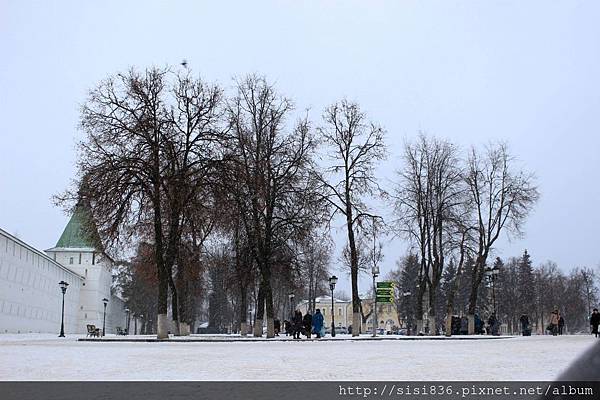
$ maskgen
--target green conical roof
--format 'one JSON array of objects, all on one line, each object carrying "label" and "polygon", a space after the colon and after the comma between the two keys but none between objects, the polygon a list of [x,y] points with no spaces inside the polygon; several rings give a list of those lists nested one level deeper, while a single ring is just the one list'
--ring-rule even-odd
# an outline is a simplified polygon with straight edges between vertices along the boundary
[{"label": "green conical roof", "polygon": [[89,230],[92,225],[89,216],[82,206],[77,205],[69,221],[55,247],[62,248],[95,248],[94,240],[92,239],[92,235],[89,234]]}]

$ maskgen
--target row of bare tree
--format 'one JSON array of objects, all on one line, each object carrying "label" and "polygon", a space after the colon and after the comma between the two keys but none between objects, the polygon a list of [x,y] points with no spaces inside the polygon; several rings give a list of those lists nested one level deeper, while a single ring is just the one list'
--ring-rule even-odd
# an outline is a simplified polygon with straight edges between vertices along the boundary
[{"label": "row of bare tree", "polygon": [[[156,312],[145,315],[156,315],[158,338],[167,338],[169,331],[188,335],[195,316],[197,294],[202,288],[210,258],[207,245],[216,242],[233,256],[232,266],[239,291],[239,321],[244,332],[250,290],[257,289],[255,335],[262,335],[262,323],[266,319],[268,336],[273,337],[274,302],[272,285],[275,266],[283,266],[301,277],[287,284],[292,289],[306,278],[309,298],[317,297],[322,284],[323,271],[327,269],[328,251],[322,228],[339,212],[347,221],[352,274],[355,315],[359,315],[357,255],[353,237],[357,226],[369,215],[362,200],[376,185],[373,175],[374,161],[383,156],[383,129],[367,121],[356,104],[341,100],[325,110],[322,125],[314,130],[306,117],[294,116],[294,106],[291,100],[281,95],[263,77],[252,75],[236,80],[233,93],[227,97],[221,88],[193,77],[187,68],[177,70],[153,68],[140,72],[134,69],[105,79],[92,90],[81,111],[81,127],[87,136],[79,145],[77,188],[59,197],[62,203],[85,205],[105,251],[114,252],[146,242],[154,254],[144,265],[154,268],[156,280]],[[316,163],[320,143],[329,147],[330,165],[323,168]],[[131,272],[125,275],[131,280],[137,275]],[[172,321],[167,318],[170,309]]]},{"label": "row of bare tree", "polygon": [[[381,213],[373,213],[374,197],[386,197],[374,173],[378,162],[386,157],[383,127],[368,120],[357,104],[344,100],[325,108],[321,123],[313,125],[306,116],[296,115],[293,101],[282,95],[261,76],[251,75],[237,80],[231,93],[195,77],[187,67],[177,70],[154,68],[111,76],[93,88],[81,111],[81,126],[87,137],[79,143],[77,188],[60,200],[86,206],[105,251],[113,251],[144,242],[152,249],[153,256],[146,265],[155,269],[157,337],[166,338],[169,330],[188,335],[198,307],[198,295],[211,280],[207,266],[225,259],[233,274],[228,278],[237,285],[236,304],[241,331],[245,331],[249,298],[254,297],[256,335],[262,335],[262,326],[266,319],[268,338],[273,336],[274,305],[285,291],[306,287],[309,300],[319,295],[329,260],[328,229],[336,218],[343,219],[347,241],[343,254],[350,268],[354,326],[361,326],[361,304],[358,287],[358,271],[367,265],[360,251],[366,236],[373,235],[373,247],[368,253],[374,267],[381,260],[381,249],[376,246],[376,234],[391,227],[395,233],[408,238],[418,250],[420,263],[417,296],[417,320],[422,324],[424,297],[432,305],[449,259],[455,259],[460,277],[467,253],[474,256],[469,313],[473,314],[488,257],[502,230],[516,235],[539,195],[532,176],[518,169],[504,144],[492,145],[481,151],[474,149],[464,158],[456,146],[446,141],[423,136],[405,146],[397,189],[392,199],[397,220],[386,228]],[[453,307],[453,288],[448,299],[448,310]],[[435,309],[429,307],[429,318],[435,318]],[[288,283],[278,278],[288,277]],[[170,308],[172,321],[167,316]]]},{"label": "row of bare tree", "polygon": [[[597,271],[591,268],[574,268],[566,275],[555,263],[550,261],[539,264],[534,267],[529,252],[525,251],[521,256],[508,258],[506,262],[499,257],[495,257],[493,265],[498,271],[494,279],[489,274],[479,289],[478,297],[480,301],[475,313],[484,321],[495,312],[500,322],[506,324],[507,332],[520,335],[521,329],[520,317],[526,315],[533,330],[539,334],[544,334],[553,310],[558,309],[565,320],[566,331],[571,332],[589,332],[589,318],[593,308],[597,308],[599,299],[597,294],[600,287],[600,277]],[[435,325],[436,330],[447,321],[449,317],[466,315],[469,308],[471,283],[470,273],[474,267],[475,259],[468,253],[463,265],[464,273],[457,278],[457,266],[452,259],[444,272],[434,305],[436,318]],[[402,296],[403,293],[416,292],[419,279],[420,263],[418,254],[411,253],[397,261],[397,267],[389,274],[388,279],[395,281],[398,289],[398,298],[397,309],[399,321],[414,328],[417,312],[416,296]],[[447,314],[447,303],[450,293],[454,296],[454,306],[451,314]],[[451,291],[454,285],[458,286],[455,292]]]},{"label": "row of bare tree", "polygon": [[[399,180],[394,196],[396,220],[394,226],[399,234],[412,242],[419,264],[416,286],[416,317],[417,329],[423,330],[423,314],[430,319],[429,326],[435,326],[437,297],[444,273],[451,260],[457,269],[452,282],[445,282],[447,299],[446,315],[454,315],[455,299],[461,277],[465,272],[467,260],[474,259],[473,266],[469,270],[470,291],[468,308],[469,334],[474,332],[474,317],[481,287],[490,254],[501,233],[505,232],[509,235],[520,235],[527,216],[538,199],[539,195],[533,175],[520,169],[504,143],[491,144],[481,150],[473,147],[464,157],[458,146],[446,140],[420,135],[415,141],[406,143],[402,157],[403,165],[398,172]],[[446,332],[451,332],[449,317]]]}]

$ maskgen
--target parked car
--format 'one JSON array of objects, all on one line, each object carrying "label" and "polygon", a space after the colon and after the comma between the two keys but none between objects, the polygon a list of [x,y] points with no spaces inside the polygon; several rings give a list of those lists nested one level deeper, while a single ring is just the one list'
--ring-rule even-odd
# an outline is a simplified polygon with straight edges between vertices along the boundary
[{"label": "parked car", "polygon": [[347,328],[342,326],[343,327],[336,327],[336,334],[348,334],[348,330]]}]

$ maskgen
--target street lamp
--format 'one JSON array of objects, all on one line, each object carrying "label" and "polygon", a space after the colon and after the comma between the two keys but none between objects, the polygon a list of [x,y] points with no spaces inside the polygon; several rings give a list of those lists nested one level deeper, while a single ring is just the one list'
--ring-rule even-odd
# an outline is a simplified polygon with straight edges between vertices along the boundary
[{"label": "street lamp", "polygon": [[126,318],[125,331],[128,336],[129,333],[129,326],[130,316],[130,312],[129,308],[127,308],[124,310],[126,314]]},{"label": "street lamp", "polygon": [[[295,298],[295,294],[294,293],[290,293],[288,296],[290,304],[290,315],[291,317],[290,322],[293,318],[294,310],[293,299]],[[309,300],[310,302],[310,299]]]},{"label": "street lamp", "polygon": [[107,304],[109,300],[107,298],[103,298],[102,301],[104,305],[103,323],[102,336],[105,336],[105,326],[106,314],[106,310]]},{"label": "street lamp", "polygon": [[247,333],[251,333],[252,331],[253,320],[252,317],[252,312],[250,309],[248,312],[249,330],[248,328]]},{"label": "street lamp", "polygon": [[374,296],[373,303],[374,311],[373,328],[373,332],[372,336],[375,337],[377,336],[378,321],[377,310],[377,297],[376,278],[379,274],[379,268],[376,264],[372,267],[373,285],[373,290]]},{"label": "street lamp", "polygon": [[335,323],[334,319],[335,315],[334,310],[334,292],[335,286],[337,282],[337,277],[334,275],[329,278],[329,284],[331,292],[331,305],[332,325],[332,331],[331,333],[332,337],[335,337]]},{"label": "street lamp", "polygon": [[[410,336],[411,330],[411,325],[412,321],[410,317],[411,315],[407,310],[406,314],[407,326],[407,336]],[[402,295],[405,299],[412,294],[411,293],[410,291],[406,291],[408,292],[404,292]],[[406,304],[406,300],[402,303],[404,303],[404,307],[407,309],[409,308]]]},{"label": "street lamp", "polygon": [[65,281],[61,281],[60,283],[59,281],[59,286],[62,292],[62,302],[61,323],[61,328],[60,332],[59,337],[65,337],[64,332],[64,299],[67,288],[69,284]]},{"label": "street lamp", "polygon": [[485,269],[485,273],[491,283],[492,291],[493,311],[496,318],[498,318],[495,291],[495,282],[498,277],[500,270],[500,268],[496,265],[492,268],[489,267]]}]

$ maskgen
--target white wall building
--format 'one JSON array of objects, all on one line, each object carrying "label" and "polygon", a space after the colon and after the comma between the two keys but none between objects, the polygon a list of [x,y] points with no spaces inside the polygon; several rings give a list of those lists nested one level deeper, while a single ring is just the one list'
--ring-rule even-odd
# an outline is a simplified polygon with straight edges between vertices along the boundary
[{"label": "white wall building", "polygon": [[0,229],[0,333],[60,332],[62,293],[58,284],[62,280],[69,284],[65,297],[65,332],[77,332],[79,328],[79,321],[78,310],[80,302],[80,291],[84,282],[84,278],[55,261],[44,253],[35,249],[19,239]]},{"label": "white wall building", "polygon": [[123,300],[111,293],[113,261],[94,246],[93,242],[84,231],[85,212],[78,206],[55,246],[44,253],[35,249],[13,236],[0,229],[0,333],[49,332],[58,332],[60,328],[62,293],[57,283],[63,280],[69,284],[65,297],[65,333],[87,333],[87,324],[92,324],[101,329],[103,325],[104,309],[103,299],[108,299],[106,310],[106,333],[116,333],[116,327],[126,327],[126,317]]}]

